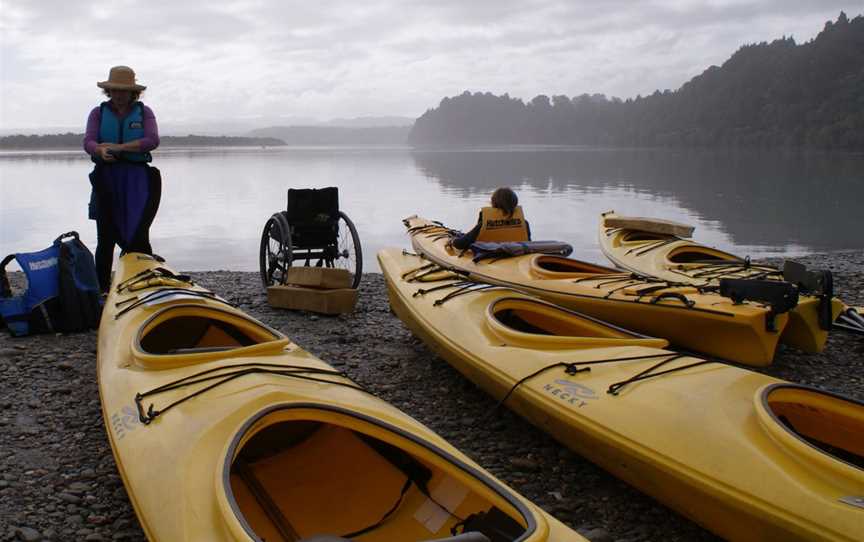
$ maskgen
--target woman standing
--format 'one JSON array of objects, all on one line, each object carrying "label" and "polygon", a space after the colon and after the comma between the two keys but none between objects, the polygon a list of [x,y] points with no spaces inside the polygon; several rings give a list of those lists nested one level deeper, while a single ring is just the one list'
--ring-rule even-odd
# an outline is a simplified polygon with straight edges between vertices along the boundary
[{"label": "woman standing", "polygon": [[157,211],[161,194],[161,179],[158,170],[147,165],[152,159],[150,152],[159,145],[158,127],[152,110],[139,101],[140,94],[147,87],[137,84],[134,71],[126,66],[116,66],[110,69],[108,80],[96,83],[109,99],[93,109],[88,118],[83,147],[95,163],[90,179],[92,188],[90,204],[90,218],[97,221],[97,248],[95,257],[100,289],[106,293],[110,287],[111,275],[115,243],[124,252],[152,253],[149,237],[149,228]]}]

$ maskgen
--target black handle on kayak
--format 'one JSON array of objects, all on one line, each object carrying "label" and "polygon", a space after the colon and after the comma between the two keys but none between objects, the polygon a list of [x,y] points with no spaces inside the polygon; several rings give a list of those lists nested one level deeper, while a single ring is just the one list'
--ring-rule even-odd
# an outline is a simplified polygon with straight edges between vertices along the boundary
[{"label": "black handle on kayak", "polygon": [[678,300],[685,304],[686,307],[691,308],[695,305],[695,301],[689,299],[684,295],[680,293],[676,292],[667,292],[654,297],[650,303],[652,304],[656,304],[660,301],[666,299],[673,299]]}]

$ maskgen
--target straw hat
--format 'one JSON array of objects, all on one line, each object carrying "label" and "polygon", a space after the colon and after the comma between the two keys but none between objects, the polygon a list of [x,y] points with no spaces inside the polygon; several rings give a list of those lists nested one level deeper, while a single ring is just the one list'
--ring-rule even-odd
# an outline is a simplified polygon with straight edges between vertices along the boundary
[{"label": "straw hat", "polygon": [[122,90],[143,91],[147,87],[136,83],[135,72],[130,68],[126,66],[115,66],[110,69],[108,81],[97,82],[97,86],[104,89],[113,89]]}]

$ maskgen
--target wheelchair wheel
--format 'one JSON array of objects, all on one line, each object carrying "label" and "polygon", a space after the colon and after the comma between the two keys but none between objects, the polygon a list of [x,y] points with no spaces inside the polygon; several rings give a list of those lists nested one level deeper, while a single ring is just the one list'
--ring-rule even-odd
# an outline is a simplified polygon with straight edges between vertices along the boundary
[{"label": "wheelchair wheel", "polygon": [[285,284],[288,270],[292,263],[292,249],[290,229],[286,219],[279,213],[275,213],[266,223],[262,233],[259,258],[260,271],[263,284],[265,288],[277,284]]},{"label": "wheelchair wheel", "polygon": [[337,226],[338,239],[337,252],[337,256],[333,261],[333,267],[349,270],[353,278],[352,289],[358,287],[362,277],[362,251],[358,233],[353,223],[344,212],[340,211]]}]

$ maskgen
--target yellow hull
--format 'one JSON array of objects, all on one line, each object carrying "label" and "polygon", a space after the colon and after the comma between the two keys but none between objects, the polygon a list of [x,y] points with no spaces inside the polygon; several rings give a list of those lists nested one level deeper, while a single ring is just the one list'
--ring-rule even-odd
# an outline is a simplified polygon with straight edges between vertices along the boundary
[{"label": "yellow hull", "polygon": [[[720,278],[782,280],[782,272],[773,266],[756,264],[738,265],[733,263],[743,261],[740,257],[702,245],[691,240],[666,234],[656,234],[621,228],[607,228],[603,226],[603,218],[618,216],[613,213],[603,213],[599,230],[599,241],[602,251],[613,264],[620,268],[642,275],[676,283],[709,286],[718,284]],[[790,311],[788,324],[779,340],[804,351],[813,353],[823,351],[829,331],[820,328],[818,311],[820,300],[814,296],[801,296],[797,307]],[[835,297],[832,301],[832,321],[837,318],[844,305]]]},{"label": "yellow hull", "polygon": [[462,254],[448,246],[444,228],[422,218],[412,217],[405,220],[414,248],[430,262],[448,269],[455,269],[477,281],[512,287],[554,303],[648,335],[666,338],[678,346],[705,354],[756,366],[771,364],[780,335],[788,323],[788,313],[771,316],[765,306],[748,302],[736,305],[729,299],[713,293],[701,293],[691,287],[668,287],[663,283],[636,278],[612,269],[571,259],[537,254],[474,263],[470,252]]},{"label": "yellow hull", "polygon": [[[681,357],[662,349],[666,341],[633,334],[505,288],[462,290],[457,277],[443,273],[418,279],[412,271],[424,263],[420,258],[391,249],[379,251],[378,259],[386,278],[392,309],[415,334],[471,381],[573,450],[724,538],[735,540],[860,540],[864,521],[864,405],[850,399],[791,384],[760,374],[720,363],[701,364],[699,358]],[[779,421],[781,417],[801,434],[846,451],[843,460],[809,444]],[[666,359],[666,363],[647,373],[657,375],[636,381],[632,378]]]},{"label": "yellow hull", "polygon": [[[148,255],[130,254],[122,257],[102,318],[98,346],[98,380],[106,429],[122,479],[148,539],[156,541],[301,541],[323,534],[368,541],[449,539],[458,521],[476,513],[508,532],[509,541],[585,540],[487,473],[433,432],[405,414],[358,388],[354,383],[283,336],[185,279],[174,275]],[[467,523],[465,529],[483,532],[484,525]]]}]

